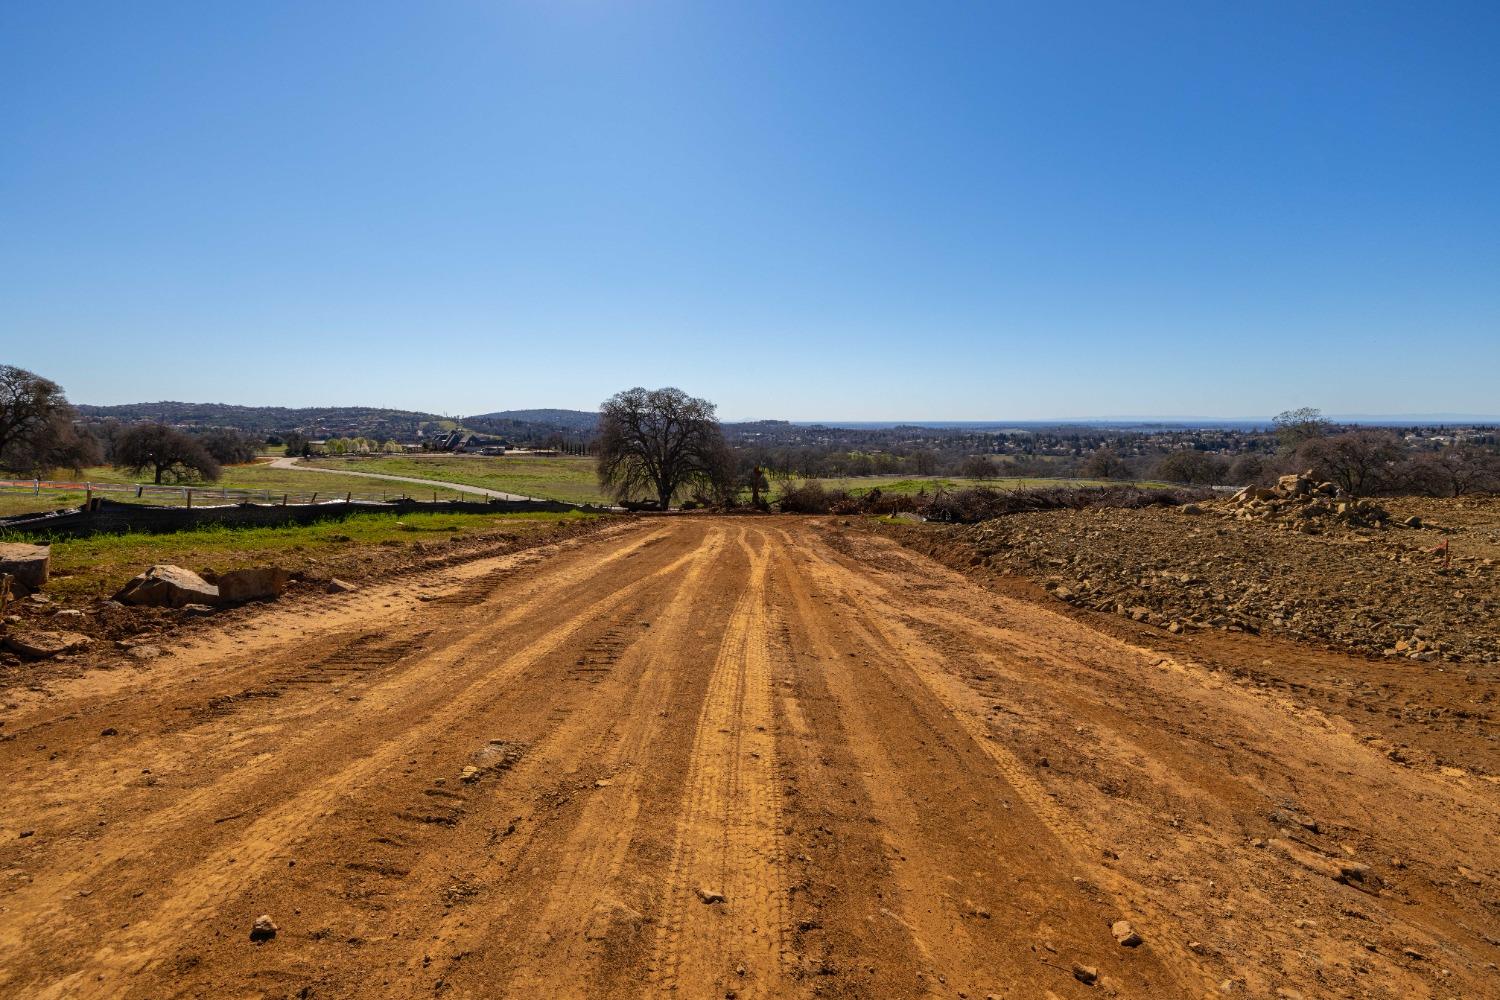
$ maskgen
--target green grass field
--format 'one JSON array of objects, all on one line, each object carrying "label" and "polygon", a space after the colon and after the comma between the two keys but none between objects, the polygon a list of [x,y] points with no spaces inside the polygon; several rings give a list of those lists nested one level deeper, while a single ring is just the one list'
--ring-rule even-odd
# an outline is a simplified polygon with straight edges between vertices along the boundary
[{"label": "green grass field", "polygon": [[[58,597],[107,597],[135,575],[154,563],[172,563],[197,571],[208,569],[219,571],[271,563],[295,571],[316,568],[325,573],[337,571],[340,561],[353,565],[368,557],[368,546],[402,547],[425,541],[494,536],[521,536],[554,529],[558,525],[591,519],[598,516],[572,512],[563,514],[533,513],[499,515],[426,513],[394,514],[363,514],[306,525],[238,528],[214,526],[166,534],[129,533],[52,541],[51,572],[47,592]],[[45,539],[0,535],[0,540],[33,542]]]},{"label": "green grass field", "polygon": [[[373,472],[469,484],[531,496],[575,502],[610,502],[596,484],[594,459],[584,457],[531,458],[524,456],[483,457],[479,456],[444,456],[427,458],[385,457],[354,459],[315,459],[308,463],[324,468]],[[917,477],[897,475],[817,479],[826,489],[861,494],[878,487],[881,491],[907,494],[982,486],[997,489],[1042,489],[1063,486],[1106,486],[1108,481],[1083,479],[1005,478],[981,480],[958,477]],[[780,494],[774,482],[771,493],[772,501]]]},{"label": "green grass field", "polygon": [[[195,493],[195,503],[223,502],[212,497],[212,491],[221,488],[269,491],[275,497],[284,494],[307,494],[315,492],[331,497],[351,492],[367,497],[378,497],[385,493],[395,496],[408,492],[415,496],[420,493],[430,500],[430,491],[361,477],[308,473],[271,468],[264,464],[225,466],[221,479],[213,483],[186,483]],[[0,490],[0,516],[51,510],[79,505],[84,499],[84,492],[44,492],[38,495],[16,490]],[[86,468],[76,476],[64,474],[53,477],[59,481],[127,484],[146,481],[107,466]],[[181,495],[146,494],[139,502],[168,505],[183,503]],[[110,493],[102,494],[121,502],[137,502],[132,493]],[[465,495],[440,490],[440,499],[458,499]]]},{"label": "green grass field", "polygon": [[[385,474],[466,484],[540,498],[579,503],[609,503],[612,499],[597,486],[594,459],[582,456],[542,457],[516,456],[447,456],[425,457],[382,456],[367,458],[306,460],[306,464],[324,469]],[[314,492],[330,497],[350,492],[367,497],[408,493],[420,499],[432,499],[432,490],[360,477],[276,469],[259,464],[226,467],[222,480],[213,484],[191,484],[200,497],[194,502],[215,502],[206,492],[216,488],[269,490],[272,494]],[[984,481],[958,477],[877,476],[818,479],[825,489],[861,494],[877,487],[885,492],[908,494],[981,486],[999,489],[1037,489],[1064,486],[1105,486],[1107,481],[1024,478],[998,478]],[[77,506],[84,498],[82,493],[45,493],[39,496],[13,491],[0,491],[0,516]],[[129,483],[137,480],[108,466],[86,469],[77,479],[105,483]],[[160,495],[144,497],[142,502],[181,503],[181,498]],[[462,499],[465,495],[437,488],[438,499]],[[106,494],[115,500],[133,500],[129,494]],[[773,484],[772,501],[780,493]]]},{"label": "green grass field", "polygon": [[[542,457],[516,456],[450,456],[418,458],[396,456],[352,459],[314,459],[306,463],[323,468],[378,473],[460,483],[540,498],[579,503],[609,502],[608,496],[600,490],[596,479],[594,459],[582,456]],[[303,478],[315,478],[311,473]]]}]

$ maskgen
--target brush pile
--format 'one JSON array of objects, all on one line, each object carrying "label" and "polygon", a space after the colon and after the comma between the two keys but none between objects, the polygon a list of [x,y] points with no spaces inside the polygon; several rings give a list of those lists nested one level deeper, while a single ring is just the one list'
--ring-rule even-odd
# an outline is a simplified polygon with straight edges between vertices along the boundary
[{"label": "brush pile", "polygon": [[1206,491],[1177,489],[1145,489],[1121,486],[1100,488],[1094,487],[1035,490],[998,490],[984,487],[940,492],[917,510],[929,521],[944,523],[973,524],[1008,515],[1056,510],[1119,509],[1191,506],[1213,494]]}]

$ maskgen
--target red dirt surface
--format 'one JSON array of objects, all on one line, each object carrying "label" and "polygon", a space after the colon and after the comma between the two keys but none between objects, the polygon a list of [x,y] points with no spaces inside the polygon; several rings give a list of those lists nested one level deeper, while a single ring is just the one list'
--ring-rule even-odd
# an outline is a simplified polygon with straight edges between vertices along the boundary
[{"label": "red dirt surface", "polygon": [[[618,996],[739,997],[1479,997],[1496,995],[1500,806],[1493,730],[1392,712],[1387,693],[1407,664],[1347,659],[1245,634],[1173,635],[1051,601],[1025,581],[962,574],[877,534],[825,520],[686,517],[635,521],[534,551],[480,558],[348,594],[312,596],[206,629],[144,671],[95,671],[11,693],[0,729],[0,994],[33,997],[453,997]],[[1466,693],[1422,671],[1404,679],[1400,695],[1441,707]],[[1143,940],[1122,947],[1111,926],[1123,919]],[[270,940],[250,940],[261,914],[278,926]],[[1414,752],[1392,756],[1395,728]]]}]

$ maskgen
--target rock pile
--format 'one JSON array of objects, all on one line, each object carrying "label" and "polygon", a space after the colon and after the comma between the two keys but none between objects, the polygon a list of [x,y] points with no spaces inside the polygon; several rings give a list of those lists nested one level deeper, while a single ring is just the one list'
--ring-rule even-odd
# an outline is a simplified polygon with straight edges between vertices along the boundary
[{"label": "rock pile", "polygon": [[1114,613],[1176,634],[1206,629],[1266,634],[1373,655],[1427,661],[1500,662],[1500,558],[1490,556],[1489,537],[1500,523],[1500,502],[1468,511],[1449,501],[1407,501],[1400,501],[1410,514],[1389,516],[1392,524],[1427,515],[1440,519],[1456,553],[1449,563],[1415,532],[1370,530],[1353,526],[1310,534],[1285,530],[1271,517],[1240,519],[1210,513],[1187,518],[1177,509],[1051,511],[1009,516],[969,526],[882,525],[909,545],[952,564],[990,573],[1018,573],[1044,584],[1055,598],[1079,607]]},{"label": "rock pile", "polygon": [[1332,482],[1317,482],[1309,472],[1281,477],[1274,487],[1246,487],[1215,507],[1239,519],[1266,521],[1285,529],[1314,535],[1336,524],[1356,528],[1384,528],[1393,521],[1389,512],[1369,499],[1357,499],[1349,496]]}]

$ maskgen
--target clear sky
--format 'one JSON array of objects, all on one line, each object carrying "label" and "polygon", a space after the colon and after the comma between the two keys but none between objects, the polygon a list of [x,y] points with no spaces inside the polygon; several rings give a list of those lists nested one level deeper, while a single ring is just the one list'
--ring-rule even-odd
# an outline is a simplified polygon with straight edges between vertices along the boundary
[{"label": "clear sky", "polygon": [[456,414],[532,406],[592,407],[619,387],[674,384],[718,402],[724,417],[987,419],[1139,414],[1249,416],[1306,404],[1337,413],[1500,412],[1500,3],[766,2],[619,0],[95,3],[15,0],[0,4],[0,359],[56,378],[79,403],[179,400],[291,405],[376,404]]}]

